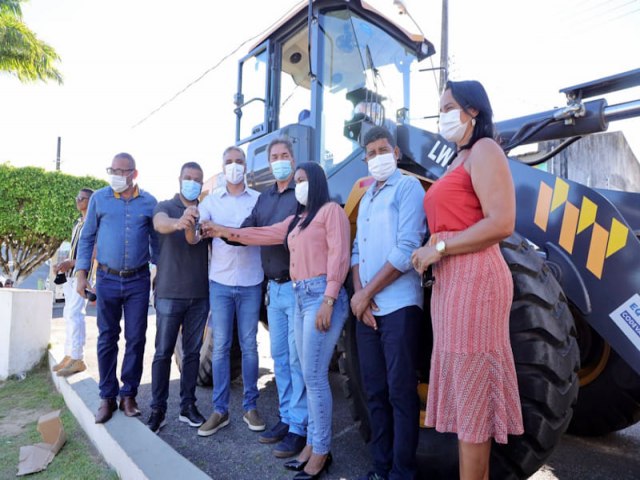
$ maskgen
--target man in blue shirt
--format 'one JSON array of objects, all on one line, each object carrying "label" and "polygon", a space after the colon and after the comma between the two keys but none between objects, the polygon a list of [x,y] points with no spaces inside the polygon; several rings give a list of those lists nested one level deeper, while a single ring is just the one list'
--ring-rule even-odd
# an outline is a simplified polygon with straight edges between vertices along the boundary
[{"label": "man in blue shirt", "polygon": [[357,223],[357,232],[351,259],[354,288],[351,307],[357,320],[356,335],[361,374],[371,421],[371,441],[369,446],[373,459],[373,470],[362,478],[370,480],[388,479],[408,479],[416,477],[415,454],[417,446],[419,422],[419,404],[416,375],[418,342],[422,313],[423,295],[418,274],[411,267],[411,253],[422,244],[426,228],[426,223],[423,205],[424,190],[416,178],[402,175],[396,166],[400,153],[391,134],[384,127],[374,127],[364,136],[365,156],[369,171],[375,180],[360,202]]},{"label": "man in blue shirt", "polygon": [[[158,249],[158,239],[152,223],[153,212],[157,202],[153,196],[139,188],[134,182],[138,174],[133,157],[127,153],[119,153],[113,158],[111,166],[106,170],[110,177],[110,185],[95,192],[91,199],[84,226],[81,233],[76,264],[77,292],[85,298],[88,285],[87,276],[95,245],[98,264],[96,276],[97,322],[99,333],[97,350],[100,380],[99,385],[101,403],[95,418],[96,423],[104,423],[110,419],[117,406],[115,397],[120,396],[120,408],[128,416],[141,415],[135,399],[142,374],[150,285],[149,262],[155,263]],[[123,312],[126,346],[121,372],[122,388],[116,374],[120,322]]]}]

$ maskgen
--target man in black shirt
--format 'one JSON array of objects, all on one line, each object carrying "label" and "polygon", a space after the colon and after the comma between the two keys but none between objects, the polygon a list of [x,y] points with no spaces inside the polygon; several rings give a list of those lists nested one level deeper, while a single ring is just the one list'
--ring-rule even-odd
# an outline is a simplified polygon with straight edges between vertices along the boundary
[{"label": "man in black shirt", "polygon": [[154,229],[160,234],[160,254],[157,266],[155,301],[157,327],[155,343],[156,349],[152,365],[152,412],[147,424],[152,431],[157,433],[166,423],[166,416],[171,360],[178,334],[181,328],[183,353],[180,394],[181,398],[179,420],[193,427],[200,427],[205,420],[196,407],[195,389],[204,329],[209,310],[208,275],[208,241],[191,245],[186,240],[183,230],[193,227],[193,216],[183,214],[188,206],[197,205],[203,182],[203,171],[197,163],[189,162],[182,166],[179,179],[180,191],[173,199],[161,202],[155,207],[153,218]]},{"label": "man in black shirt", "polygon": [[[274,426],[259,437],[260,443],[277,443],[273,452],[277,458],[286,458],[296,454],[306,445],[306,429],[308,416],[305,387],[300,363],[295,345],[293,328],[294,316],[294,298],[291,280],[289,274],[289,254],[283,245],[261,247],[262,266],[268,281],[266,297],[271,346],[271,354],[274,361],[274,370],[279,399],[279,407],[280,421]],[[260,195],[250,216],[244,220],[242,227],[257,227],[268,226],[279,222],[296,213],[298,206],[292,182],[295,162],[292,143],[287,138],[277,138],[270,142],[267,151],[271,169],[276,181],[274,185]]]}]

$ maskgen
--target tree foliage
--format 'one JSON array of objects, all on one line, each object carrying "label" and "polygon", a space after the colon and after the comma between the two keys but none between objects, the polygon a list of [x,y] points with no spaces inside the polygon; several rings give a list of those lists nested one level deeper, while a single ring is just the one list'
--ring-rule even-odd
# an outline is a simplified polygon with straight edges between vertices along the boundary
[{"label": "tree foliage", "polygon": [[49,172],[37,167],[27,167],[19,168],[6,164],[0,164],[0,271],[6,276],[14,278],[17,284],[53,255],[64,240],[69,239],[73,225],[79,214],[75,205],[75,198],[81,188],[100,189],[108,184],[104,181],[90,176],[78,177],[59,172]]},{"label": "tree foliage", "polygon": [[22,19],[21,3],[26,0],[0,0],[0,71],[8,72],[16,76],[21,82],[27,82],[40,80],[44,81],[53,80],[62,84],[62,77],[55,64],[59,57],[54,48],[37,38],[34,32],[29,29]]}]

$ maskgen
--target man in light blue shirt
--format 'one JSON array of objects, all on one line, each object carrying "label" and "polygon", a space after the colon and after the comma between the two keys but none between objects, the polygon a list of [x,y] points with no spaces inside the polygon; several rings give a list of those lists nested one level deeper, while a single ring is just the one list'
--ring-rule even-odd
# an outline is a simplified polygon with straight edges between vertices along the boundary
[{"label": "man in light blue shirt", "polygon": [[[257,332],[262,294],[262,283],[264,278],[259,247],[233,246],[216,237],[213,241],[209,273],[209,285],[213,344],[212,365],[214,384],[212,396],[214,411],[209,418],[198,430],[199,436],[210,436],[229,424],[230,368],[230,351],[234,330],[234,318],[236,318],[239,342],[242,352],[242,372],[244,392],[243,401],[244,414],[243,419],[252,431],[263,431],[266,427],[257,410],[258,389],[257,384],[258,375]],[[234,146],[226,149],[223,155],[223,166],[226,185],[215,190],[200,203],[198,210],[200,223],[210,222],[232,227],[240,227],[245,218],[250,216],[260,193],[245,186],[246,161],[244,153],[240,148]],[[197,240],[187,231],[187,241]]]},{"label": "man in light blue shirt", "polygon": [[[110,185],[95,192],[91,198],[85,222],[80,237],[76,262],[77,292],[86,298],[87,276],[95,245],[98,264],[96,273],[97,321],[99,333],[97,350],[100,380],[99,387],[102,401],[95,419],[96,423],[103,423],[109,420],[116,408],[116,397],[120,396],[120,408],[128,417],[141,415],[135,398],[141,378],[146,335],[150,285],[149,261],[155,264],[158,250],[158,238],[152,224],[153,211],[157,202],[153,196],[142,190],[134,182],[138,173],[134,158],[127,153],[116,154],[107,172],[110,177]],[[126,345],[121,372],[122,387],[120,387],[116,373],[120,324],[123,313]]]},{"label": "man in light blue shirt", "polygon": [[383,127],[374,127],[364,136],[365,156],[369,171],[375,181],[367,191],[360,202],[357,223],[357,234],[354,243],[351,262],[355,292],[351,300],[351,308],[357,319],[356,335],[361,374],[371,421],[371,441],[369,445],[373,460],[373,469],[364,479],[408,479],[416,477],[415,455],[418,437],[419,405],[416,374],[419,332],[422,321],[423,292],[417,272],[412,268],[411,253],[421,245],[427,227],[423,206],[424,190],[416,178],[402,175],[396,166],[400,153],[391,134]]}]

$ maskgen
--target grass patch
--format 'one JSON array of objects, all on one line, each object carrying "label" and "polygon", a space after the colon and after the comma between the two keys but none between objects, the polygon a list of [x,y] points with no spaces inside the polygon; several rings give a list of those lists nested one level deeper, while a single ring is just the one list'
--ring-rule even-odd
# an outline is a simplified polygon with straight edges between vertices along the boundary
[{"label": "grass patch", "polygon": [[41,415],[57,409],[62,409],[61,419],[67,435],[67,441],[55,458],[44,471],[27,476],[28,480],[53,479],[118,479],[117,475],[102,459],[65,405],[63,397],[58,393],[50,379],[48,365],[43,362],[27,374],[24,380],[11,379],[5,382],[0,382],[0,479],[16,478],[20,447],[41,442],[41,437],[36,428],[38,419]]}]

